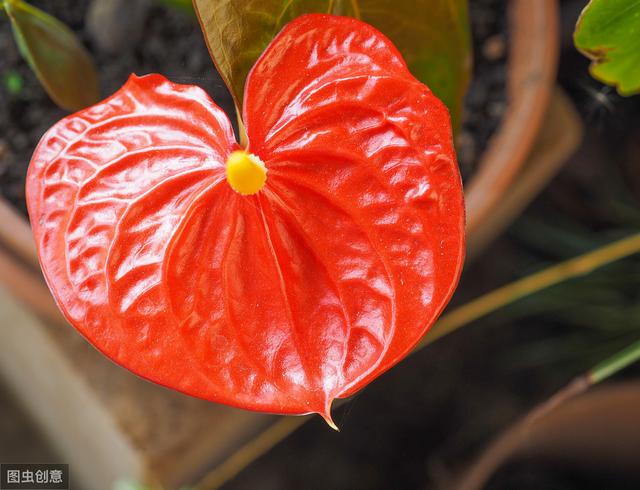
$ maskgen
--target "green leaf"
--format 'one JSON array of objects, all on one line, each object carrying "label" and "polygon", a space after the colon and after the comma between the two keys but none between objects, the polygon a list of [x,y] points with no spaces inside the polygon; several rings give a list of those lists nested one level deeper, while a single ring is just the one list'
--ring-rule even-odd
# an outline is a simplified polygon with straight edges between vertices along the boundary
[{"label": "green leaf", "polygon": [[98,78],[92,58],[71,30],[55,18],[20,0],[5,0],[4,7],[11,20],[14,35],[20,51],[33,70],[48,94],[60,107],[70,110],[78,110],[93,104],[99,100]]},{"label": "green leaf", "polygon": [[591,0],[579,18],[574,35],[574,41],[577,48],[594,61],[589,69],[593,77],[607,84],[616,86],[619,93],[624,96],[640,93],[640,0]]},{"label": "green leaf", "polygon": [[212,57],[220,73],[229,87],[237,106],[241,107],[245,80],[249,71],[266,46],[286,23],[305,13],[329,13],[356,17],[374,26],[390,38],[402,53],[412,73],[431,88],[436,95],[449,107],[455,124],[459,119],[463,98],[469,81],[471,64],[470,43],[470,32],[467,0],[267,0],[249,2],[237,0],[193,0]]}]

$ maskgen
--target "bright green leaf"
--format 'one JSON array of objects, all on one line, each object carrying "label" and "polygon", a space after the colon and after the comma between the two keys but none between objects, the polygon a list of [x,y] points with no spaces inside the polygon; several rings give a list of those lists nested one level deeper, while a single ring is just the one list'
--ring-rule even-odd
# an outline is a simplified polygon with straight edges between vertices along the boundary
[{"label": "bright green leaf", "polygon": [[605,83],[616,86],[619,93],[626,96],[640,93],[640,0],[591,0],[582,13],[578,21],[574,35],[574,41],[577,48],[587,56],[593,60],[590,69],[592,76]]},{"label": "bright green leaf", "polygon": [[77,110],[91,105],[99,100],[99,90],[97,73],[90,55],[70,29],[53,17],[20,0],[5,0],[5,9],[11,20],[14,36],[21,53],[33,70],[50,97],[61,107],[70,110]]},{"label": "bright green leaf", "polygon": [[254,0],[250,1],[230,0],[193,0],[211,54],[218,69],[230,88],[237,105],[241,107],[245,80],[250,69],[270,41],[286,23],[305,13],[329,13],[356,17],[373,25],[390,38],[402,53],[414,75],[429,86],[448,106],[455,122],[459,120],[463,98],[470,76],[470,33],[467,0]]}]

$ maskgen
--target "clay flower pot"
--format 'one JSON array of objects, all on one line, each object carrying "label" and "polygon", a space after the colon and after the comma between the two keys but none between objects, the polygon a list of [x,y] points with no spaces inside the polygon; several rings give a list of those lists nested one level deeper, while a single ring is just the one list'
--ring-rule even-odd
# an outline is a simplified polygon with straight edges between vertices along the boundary
[{"label": "clay flower pot", "polygon": [[[557,0],[541,0],[533,2],[528,0],[515,0],[509,4],[510,28],[510,44],[507,85],[508,107],[499,127],[489,142],[488,148],[481,158],[475,173],[466,187],[467,225],[468,245],[472,253],[480,242],[474,237],[482,233],[481,228],[496,209],[500,207],[505,194],[515,182],[528,156],[531,152],[542,125],[552,94],[555,81],[559,51],[559,17]],[[482,245],[488,241],[488,237],[482,237]]]}]

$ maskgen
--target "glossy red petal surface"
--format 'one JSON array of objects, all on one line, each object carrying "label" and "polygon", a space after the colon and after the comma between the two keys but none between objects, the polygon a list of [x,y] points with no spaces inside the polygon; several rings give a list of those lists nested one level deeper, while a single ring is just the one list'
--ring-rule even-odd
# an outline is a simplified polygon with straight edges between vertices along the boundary
[{"label": "glossy red petal surface", "polygon": [[[449,114],[445,106],[409,72],[401,56],[389,40],[371,26],[351,18],[308,14],[287,25],[258,61],[246,81],[244,114],[249,138],[249,150],[264,159],[269,170],[268,189],[264,196],[280,214],[288,212],[305,238],[304,246],[325,265],[316,274],[329,273],[345,309],[344,358],[335,369],[341,374],[333,396],[348,396],[404,357],[426,332],[446,305],[458,281],[464,255],[464,215],[463,194],[453,146]],[[314,340],[322,345],[323,336]]]},{"label": "glossy red petal surface", "polygon": [[158,75],[132,79],[110,99],[61,121],[45,135],[31,162],[27,182],[29,212],[45,276],[64,314],[96,347],[117,362],[143,377],[192,395],[245,408],[282,413],[327,412],[332,399],[352,393],[402,358],[418,341],[440,313],[455,287],[462,263],[464,218],[461,186],[453,152],[448,112],[429,90],[414,79],[390,42],[370,26],[349,18],[307,15],[286,26],[256,64],[247,81],[244,112],[250,151],[262,158],[268,170],[266,187],[254,196],[241,196],[231,189],[223,176],[226,157],[237,148],[227,116],[198,88],[173,84]]}]

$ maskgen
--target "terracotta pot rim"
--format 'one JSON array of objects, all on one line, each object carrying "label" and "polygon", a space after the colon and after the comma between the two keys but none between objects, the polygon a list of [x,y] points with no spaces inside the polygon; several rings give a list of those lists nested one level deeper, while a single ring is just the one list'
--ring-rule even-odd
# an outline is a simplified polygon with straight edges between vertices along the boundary
[{"label": "terracotta pot rim", "polygon": [[531,150],[547,109],[555,82],[559,52],[559,17],[557,0],[513,0],[509,3],[510,31],[510,46],[507,84],[508,108],[496,132],[490,140],[489,144],[478,165],[478,170],[466,187],[467,218],[467,234],[472,235],[496,206],[500,205],[501,197],[513,183]]}]

